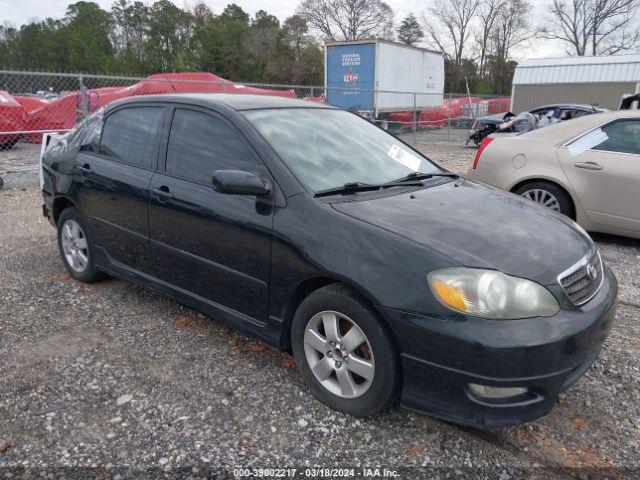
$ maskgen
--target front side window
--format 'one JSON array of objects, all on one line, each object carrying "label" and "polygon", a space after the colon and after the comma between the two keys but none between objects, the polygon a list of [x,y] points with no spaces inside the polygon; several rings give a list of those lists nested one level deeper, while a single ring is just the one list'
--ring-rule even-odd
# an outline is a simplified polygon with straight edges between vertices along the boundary
[{"label": "front side window", "polygon": [[593,148],[594,150],[598,150],[634,154],[640,155],[640,121],[634,120],[621,120],[605,126],[601,128],[608,138]]},{"label": "front side window", "polygon": [[183,109],[176,109],[171,128],[167,152],[166,170],[168,174],[206,185],[210,185],[214,171],[229,169],[255,171],[259,165],[249,149],[234,130],[221,119],[212,115],[199,111]]},{"label": "front side window", "polygon": [[441,171],[426,158],[412,150],[394,137],[355,114],[336,109],[300,108],[255,110],[243,112],[245,116],[274,149],[297,178],[308,188],[316,192],[354,182],[374,184],[389,182],[403,177],[412,172],[436,173]]},{"label": "front side window", "polygon": [[158,135],[161,126],[163,107],[132,107],[119,110],[107,117],[103,129],[99,153],[120,161],[143,167],[150,167],[153,163],[157,145]]}]

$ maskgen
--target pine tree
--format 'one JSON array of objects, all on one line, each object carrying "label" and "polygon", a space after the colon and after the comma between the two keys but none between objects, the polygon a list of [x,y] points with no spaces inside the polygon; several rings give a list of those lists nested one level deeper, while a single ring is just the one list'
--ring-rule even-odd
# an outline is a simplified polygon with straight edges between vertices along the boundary
[{"label": "pine tree", "polygon": [[423,31],[414,14],[410,12],[402,21],[397,31],[399,41],[408,45],[412,45],[420,40],[424,37]]}]

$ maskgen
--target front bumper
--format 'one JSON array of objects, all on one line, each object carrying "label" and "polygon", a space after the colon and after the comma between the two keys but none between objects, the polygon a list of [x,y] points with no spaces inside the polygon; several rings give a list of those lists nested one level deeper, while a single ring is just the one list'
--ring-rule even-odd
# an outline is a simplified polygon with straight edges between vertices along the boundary
[{"label": "front bumper", "polygon": [[[402,406],[459,424],[483,428],[499,427],[533,420],[548,413],[554,405],[558,394],[567,388],[585,373],[595,360],[613,324],[617,293],[617,282],[610,269],[606,266],[604,281],[597,295],[586,304],[573,310],[564,310],[552,317],[505,321],[488,320],[460,315],[445,319],[433,318],[386,308],[380,308],[400,343],[403,372]],[[505,400],[492,400],[479,397],[469,390],[468,383],[504,388],[511,387],[528,387],[528,393]]]}]

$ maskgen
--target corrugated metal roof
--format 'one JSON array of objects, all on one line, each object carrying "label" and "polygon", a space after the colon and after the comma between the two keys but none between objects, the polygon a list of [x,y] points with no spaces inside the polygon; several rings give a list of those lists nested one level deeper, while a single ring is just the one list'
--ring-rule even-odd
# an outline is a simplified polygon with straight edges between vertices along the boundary
[{"label": "corrugated metal roof", "polygon": [[640,82],[640,55],[621,55],[617,56],[597,57],[578,57],[543,59],[531,59],[520,62],[516,68],[513,81],[513,85],[524,84],[582,83],[625,82]]}]

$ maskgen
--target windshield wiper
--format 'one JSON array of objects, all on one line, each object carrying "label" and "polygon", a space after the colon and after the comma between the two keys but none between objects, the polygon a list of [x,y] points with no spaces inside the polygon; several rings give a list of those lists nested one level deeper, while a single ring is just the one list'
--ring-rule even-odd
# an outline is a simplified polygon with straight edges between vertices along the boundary
[{"label": "windshield wiper", "polygon": [[360,182],[350,182],[341,186],[318,191],[314,194],[314,198],[340,194],[347,194],[362,191],[373,191],[396,186],[422,186],[421,182],[413,181],[415,182],[406,181],[401,182],[392,182],[377,184],[371,184]]},{"label": "windshield wiper", "polygon": [[399,183],[415,180],[430,179],[428,178],[438,177],[459,178],[459,175],[451,172],[438,172],[434,173],[416,172],[412,172],[405,176],[389,183]]}]

